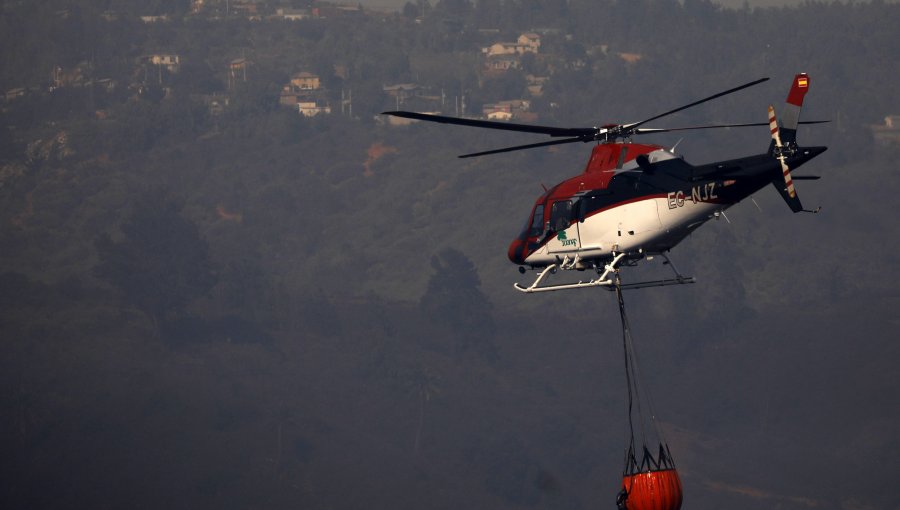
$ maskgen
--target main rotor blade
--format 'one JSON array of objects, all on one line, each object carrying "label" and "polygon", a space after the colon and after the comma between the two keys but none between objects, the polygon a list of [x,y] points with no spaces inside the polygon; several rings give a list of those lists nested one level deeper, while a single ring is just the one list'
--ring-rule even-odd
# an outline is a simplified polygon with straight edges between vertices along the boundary
[{"label": "main rotor blade", "polygon": [[646,123],[681,111],[714,99],[733,93],[769,80],[769,78],[765,77],[728,90],[718,93],[708,97],[683,106],[666,112],[628,126],[628,130],[632,130]]},{"label": "main rotor blade", "polygon": [[[649,134],[676,131],[692,130],[709,129],[722,128],[768,126],[770,123],[739,123],[737,124],[725,124],[713,125],[693,126],[669,128],[640,128],[634,131],[634,134]],[[828,120],[819,120],[815,121],[800,121],[799,124],[818,124],[831,122]]]},{"label": "main rotor blade", "polygon": [[591,141],[578,137],[574,138],[570,138],[530,144],[496,149],[482,152],[460,155],[459,158],[467,158],[514,151],[548,146],[578,142],[582,142]]},{"label": "main rotor blade", "polygon": [[556,137],[591,137],[597,132],[597,128],[562,128],[546,126],[521,124],[454,117],[405,111],[388,111],[381,114],[417,120],[474,127],[521,132],[544,134]]}]

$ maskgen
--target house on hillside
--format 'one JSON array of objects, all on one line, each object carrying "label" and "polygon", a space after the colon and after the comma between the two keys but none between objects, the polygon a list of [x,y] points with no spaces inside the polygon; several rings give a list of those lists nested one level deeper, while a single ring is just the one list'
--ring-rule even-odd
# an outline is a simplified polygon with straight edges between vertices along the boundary
[{"label": "house on hillside", "polygon": [[313,117],[322,114],[330,114],[331,112],[330,106],[319,101],[314,100],[312,101],[301,101],[297,103],[298,110],[301,115],[308,117]]},{"label": "house on hillside", "polygon": [[294,74],[289,82],[283,88],[279,98],[279,103],[285,106],[299,109],[300,113],[308,116],[312,116],[322,113],[330,113],[330,108],[322,105],[326,104],[326,97],[327,91],[322,87],[319,75],[303,71]]},{"label": "house on hillside", "polygon": [[541,45],[540,36],[537,34],[529,32],[519,36],[516,42],[498,42],[486,47],[482,47],[482,53],[488,57],[500,55],[522,55],[526,53],[532,53],[537,54]]},{"label": "house on hillside", "polygon": [[295,21],[309,19],[313,17],[311,11],[307,9],[281,8],[277,8],[276,13],[278,18],[289,21]]},{"label": "house on hillside", "polygon": [[229,62],[228,89],[232,89],[237,81],[247,82],[247,70],[250,64],[247,58],[241,58],[234,59]]},{"label": "house on hillside", "polygon": [[489,120],[500,121],[509,121],[513,118],[512,114],[506,111],[500,110],[486,112],[484,116]]},{"label": "house on hillside", "polygon": [[289,84],[290,88],[296,91],[312,91],[320,89],[321,85],[320,76],[304,71],[296,73],[292,76]]},{"label": "house on hillside", "polygon": [[229,71],[234,75],[241,74],[245,74],[249,63],[246,58],[241,57],[234,59],[229,62]]},{"label": "house on hillside", "polygon": [[230,7],[232,11],[236,14],[242,15],[251,20],[259,20],[260,5],[254,1],[233,1]]},{"label": "house on hillside", "polygon": [[401,84],[387,85],[383,86],[383,92],[394,98],[398,98],[401,102],[406,99],[413,97],[418,94],[421,88],[420,86],[414,83],[399,83]]},{"label": "house on hillside", "polygon": [[884,118],[884,124],[870,126],[874,140],[878,143],[884,145],[900,144],[900,115],[889,115]]},{"label": "house on hillside", "polygon": [[496,55],[488,56],[484,65],[486,70],[495,71],[506,71],[510,69],[519,69],[521,66],[521,61],[519,55],[511,54],[502,54],[500,55]]},{"label": "house on hillside", "polygon": [[87,61],[82,61],[73,67],[69,68],[58,66],[54,68],[50,77],[50,91],[65,87],[81,87],[92,83],[93,65]]},{"label": "house on hillside", "polygon": [[401,84],[385,85],[382,88],[383,92],[394,100],[394,104],[397,109],[401,108],[411,99],[420,94],[421,88],[420,86],[414,83],[399,83]]},{"label": "house on hillside", "polygon": [[350,16],[359,16],[365,13],[361,4],[353,2],[342,3],[340,2],[316,2],[314,7],[311,8],[311,13],[313,18],[336,18]]},{"label": "house on hillside", "polygon": [[154,15],[152,16],[140,16],[141,21],[146,24],[158,23],[169,22],[169,15]]},{"label": "house on hillside", "polygon": [[520,118],[530,110],[530,101],[523,99],[516,99],[512,100],[505,100],[494,103],[484,104],[482,108],[482,115],[486,118],[493,120],[510,120],[514,118]]},{"label": "house on hillside", "polygon": [[5,101],[9,102],[14,100],[25,96],[27,91],[24,87],[19,87],[12,89],[8,90],[5,94]]},{"label": "house on hillside", "polygon": [[414,83],[399,83],[401,84],[385,85],[382,88],[383,92],[391,100],[393,108],[417,111],[429,111],[443,109],[446,97],[443,91],[438,92]]},{"label": "house on hillside", "polygon": [[517,43],[523,48],[522,52],[538,53],[541,45],[541,39],[538,34],[531,32],[520,34]]},{"label": "house on hillside", "polygon": [[180,62],[180,58],[178,55],[170,54],[154,54],[147,57],[148,60],[151,64],[166,68],[170,72],[177,72]]}]

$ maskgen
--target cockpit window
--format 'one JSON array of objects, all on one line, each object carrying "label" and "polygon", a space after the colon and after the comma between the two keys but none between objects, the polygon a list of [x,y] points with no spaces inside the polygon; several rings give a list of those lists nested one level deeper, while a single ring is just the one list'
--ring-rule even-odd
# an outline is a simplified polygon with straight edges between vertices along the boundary
[{"label": "cockpit window", "polygon": [[544,227],[544,205],[545,204],[541,203],[536,206],[533,216],[529,231],[529,237],[534,237],[539,236],[543,233]]},{"label": "cockpit window", "polygon": [[551,210],[550,225],[552,230],[557,232],[566,229],[571,224],[573,213],[572,201],[566,200],[564,201],[557,201],[553,203]]}]

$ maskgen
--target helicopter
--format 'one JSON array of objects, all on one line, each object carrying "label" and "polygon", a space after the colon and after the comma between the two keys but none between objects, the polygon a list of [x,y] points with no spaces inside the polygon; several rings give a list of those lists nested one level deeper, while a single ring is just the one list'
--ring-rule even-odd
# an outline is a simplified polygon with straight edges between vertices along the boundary
[{"label": "helicopter", "polygon": [[[791,172],[828,149],[823,146],[800,147],[796,137],[798,125],[828,122],[799,120],[804,98],[810,86],[810,78],[805,72],[794,77],[780,122],[773,107],[768,107],[768,123],[721,124],[667,128],[641,127],[652,121],[765,82],[769,77],[755,80],[634,123],[604,125],[600,127],[570,128],[511,123],[405,111],[389,111],[382,114],[408,119],[490,129],[549,135],[553,140],[465,154],[458,157],[467,158],[576,142],[596,142],[584,171],[549,188],[536,200],[524,228],[509,246],[508,257],[524,275],[529,269],[538,273],[530,286],[513,285],[520,292],[531,293],[594,287],[629,289],[695,283],[695,278],[681,274],[668,257],[668,252],[707,221],[724,215],[725,210],[771,184],[794,213],[820,211],[804,209],[795,189],[794,180],[819,180],[819,176],[794,176]],[[631,143],[634,136],[666,132],[753,126],[769,126],[771,139],[766,153],[699,165],[688,164],[674,149],[652,144]],[[619,268],[658,256],[674,271],[674,278],[621,284],[618,279]],[[559,270],[595,271],[598,277],[573,283],[546,284],[546,278]]]}]

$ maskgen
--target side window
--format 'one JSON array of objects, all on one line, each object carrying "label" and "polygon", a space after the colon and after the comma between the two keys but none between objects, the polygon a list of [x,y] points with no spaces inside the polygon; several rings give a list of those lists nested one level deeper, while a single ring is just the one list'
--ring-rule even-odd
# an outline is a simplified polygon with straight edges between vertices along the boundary
[{"label": "side window", "polygon": [[543,233],[544,227],[544,204],[542,203],[536,206],[533,216],[533,219],[530,226],[529,235],[530,237],[534,237],[539,236]]},{"label": "side window", "polygon": [[571,201],[565,200],[567,201],[558,201],[553,203],[551,210],[550,225],[552,230],[559,231],[566,229],[570,225],[572,217],[573,210]]}]

